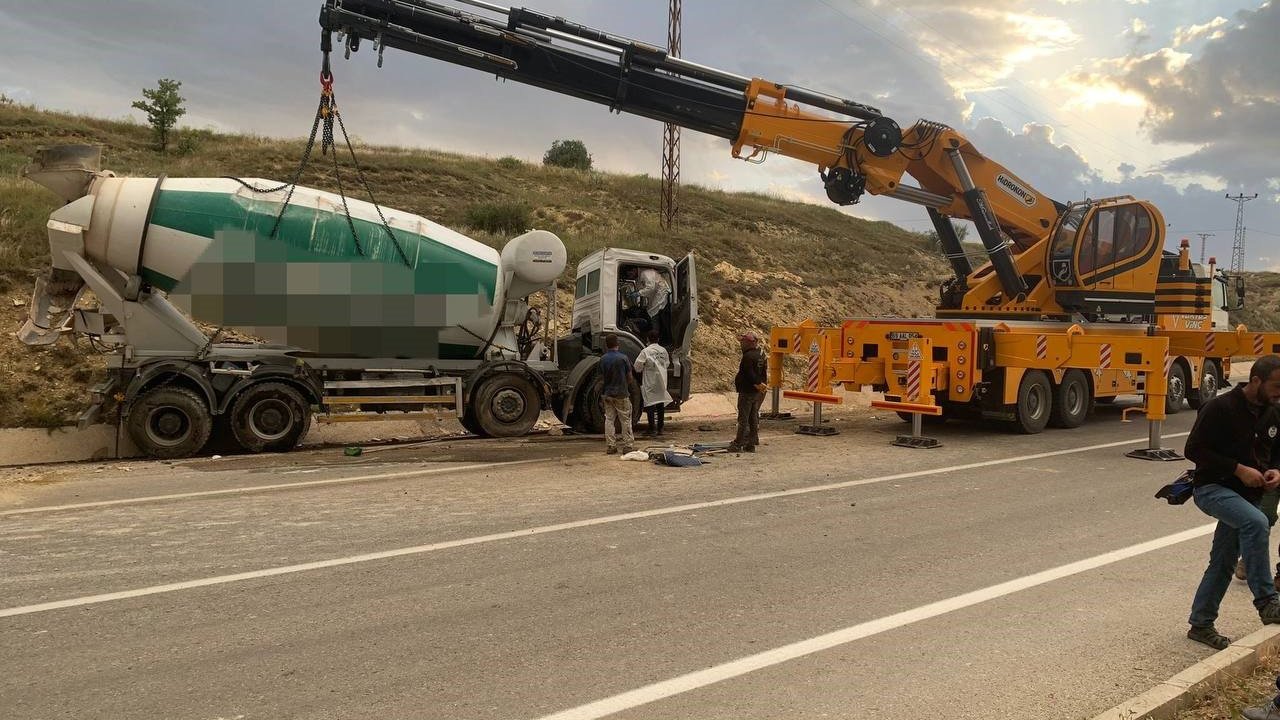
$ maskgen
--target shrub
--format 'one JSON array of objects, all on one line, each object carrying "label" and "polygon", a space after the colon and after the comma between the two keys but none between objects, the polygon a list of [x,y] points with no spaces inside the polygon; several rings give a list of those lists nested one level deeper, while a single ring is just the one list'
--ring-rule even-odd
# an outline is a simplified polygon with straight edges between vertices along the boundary
[{"label": "shrub", "polygon": [[520,168],[524,163],[517,158],[510,156],[505,156],[497,160],[498,167],[502,169],[511,170]]},{"label": "shrub", "polygon": [[531,210],[522,203],[483,203],[471,206],[466,212],[466,222],[469,227],[493,234],[507,233],[512,234],[524,232],[532,226]]},{"label": "shrub", "polygon": [[586,171],[591,169],[592,159],[584,143],[578,140],[556,140],[544,155],[543,164]]},{"label": "shrub", "polygon": [[176,148],[177,154],[185,156],[195,154],[199,149],[200,143],[198,138],[193,134],[184,132],[179,139]]}]

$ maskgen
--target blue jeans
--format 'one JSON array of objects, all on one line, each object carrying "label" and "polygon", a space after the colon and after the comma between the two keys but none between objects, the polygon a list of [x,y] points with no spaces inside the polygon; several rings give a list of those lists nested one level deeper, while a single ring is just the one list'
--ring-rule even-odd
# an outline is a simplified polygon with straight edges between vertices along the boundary
[{"label": "blue jeans", "polygon": [[1212,626],[1217,618],[1220,603],[1231,582],[1236,559],[1242,556],[1248,576],[1248,584],[1253,594],[1255,607],[1261,607],[1277,595],[1269,559],[1269,522],[1263,511],[1236,492],[1221,485],[1211,484],[1194,487],[1193,500],[1199,509],[1219,521],[1213,537],[1209,563],[1195,594],[1189,621],[1192,626],[1201,627]]}]

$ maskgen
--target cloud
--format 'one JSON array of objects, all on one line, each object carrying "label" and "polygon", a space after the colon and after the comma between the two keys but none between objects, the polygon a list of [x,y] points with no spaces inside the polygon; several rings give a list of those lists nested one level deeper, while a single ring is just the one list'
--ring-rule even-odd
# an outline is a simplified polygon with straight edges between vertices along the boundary
[{"label": "cloud", "polygon": [[1147,33],[1148,25],[1140,17],[1135,17],[1130,19],[1128,26],[1121,33],[1122,36],[1129,39],[1136,44],[1148,40],[1151,36]]},{"label": "cloud", "polygon": [[1229,22],[1226,18],[1219,16],[1205,23],[1176,28],[1172,42],[1174,48],[1207,36],[1211,39],[1221,39],[1226,34],[1219,29]]},{"label": "cloud", "polygon": [[1274,41],[1280,33],[1280,5],[1266,3],[1255,10],[1238,12],[1234,25],[1213,21],[1182,31],[1181,38],[1207,36],[1198,55],[1167,48],[1148,53],[1102,60],[1071,75],[1067,81],[1085,87],[1108,88],[1120,95],[1128,93],[1142,97],[1145,107],[1142,126],[1155,143],[1186,143],[1198,148],[1166,162],[1160,167],[1168,173],[1214,177],[1232,186],[1253,186],[1267,183],[1280,176],[1280,165],[1272,159],[1280,155],[1280,93],[1280,44]]},{"label": "cloud", "polygon": [[1024,4],[1010,0],[913,0],[889,4],[882,1],[874,4],[896,21],[889,31],[907,36],[918,46],[919,51],[934,60],[950,85],[960,94],[998,87],[1001,82],[1015,76],[1019,68],[1034,60],[1068,50],[1077,45],[1080,39],[1065,18],[1033,13],[1024,9]]}]

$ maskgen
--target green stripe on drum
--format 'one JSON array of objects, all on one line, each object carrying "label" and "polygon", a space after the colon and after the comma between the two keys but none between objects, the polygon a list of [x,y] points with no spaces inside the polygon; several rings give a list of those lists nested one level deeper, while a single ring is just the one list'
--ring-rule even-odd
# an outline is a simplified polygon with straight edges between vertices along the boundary
[{"label": "green stripe on drum", "polygon": [[[154,225],[222,241],[211,247],[209,252],[225,254],[223,258],[202,257],[201,261],[284,263],[343,263],[383,265],[376,283],[390,293],[470,295],[482,290],[491,304],[494,300],[497,265],[422,235],[394,227],[395,237],[414,268],[407,268],[401,260],[394,243],[381,223],[351,217],[363,255],[357,250],[346,215],[292,204],[286,209],[276,238],[270,237],[280,205],[268,201],[255,202],[229,193],[161,190],[150,218]],[[170,290],[177,282],[154,272],[156,286]]]}]

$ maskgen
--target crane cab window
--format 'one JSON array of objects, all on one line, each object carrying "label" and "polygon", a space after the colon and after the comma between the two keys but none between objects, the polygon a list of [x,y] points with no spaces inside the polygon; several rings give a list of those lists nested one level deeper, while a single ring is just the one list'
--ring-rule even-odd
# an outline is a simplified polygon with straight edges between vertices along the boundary
[{"label": "crane cab window", "polygon": [[1150,216],[1139,204],[1101,209],[1095,213],[1086,231],[1081,236],[1079,255],[1079,272],[1081,276],[1137,257],[1150,243],[1152,229]]},{"label": "crane cab window", "polygon": [[1074,260],[1079,228],[1088,209],[1087,206],[1077,206],[1069,211],[1059,224],[1055,233],[1051,249],[1051,266],[1052,276],[1055,284],[1064,285],[1071,284],[1074,274]]},{"label": "crane cab window", "polygon": [[577,277],[575,283],[575,299],[580,299],[598,291],[600,282],[600,270],[596,269]]}]

